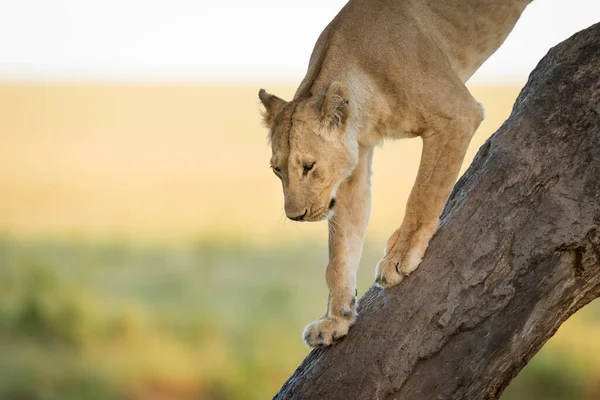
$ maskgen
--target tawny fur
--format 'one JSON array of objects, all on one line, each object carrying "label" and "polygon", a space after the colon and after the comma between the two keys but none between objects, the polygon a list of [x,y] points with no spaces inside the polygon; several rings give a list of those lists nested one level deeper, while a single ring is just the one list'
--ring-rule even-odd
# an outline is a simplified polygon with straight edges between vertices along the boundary
[{"label": "tawny fur", "polygon": [[[384,139],[420,137],[424,143],[418,175],[410,195],[402,224],[388,240],[383,259],[377,265],[375,281],[385,289],[395,285],[417,268],[437,227],[439,216],[455,181],[471,138],[483,119],[483,109],[463,84],[503,42],[512,29],[530,0],[351,0],[325,29],[316,43],[307,72],[292,101],[287,102],[262,90],[258,94],[265,108],[264,122],[270,129],[272,152],[271,164],[283,185],[286,215],[295,220],[314,221],[328,218],[330,227],[329,243],[330,253],[325,276],[330,293],[325,314],[304,329],[304,340],[310,346],[328,345],[346,334],[356,318],[356,275],[370,212],[370,181],[373,147]],[[334,197],[335,205],[330,209]]]}]

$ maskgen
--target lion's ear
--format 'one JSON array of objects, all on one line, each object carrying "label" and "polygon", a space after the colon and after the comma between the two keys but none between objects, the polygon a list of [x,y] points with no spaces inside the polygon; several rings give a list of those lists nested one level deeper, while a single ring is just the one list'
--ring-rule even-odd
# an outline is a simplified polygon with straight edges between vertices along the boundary
[{"label": "lion's ear", "polygon": [[281,110],[286,103],[285,101],[278,97],[274,95],[267,93],[263,88],[259,92],[259,98],[265,108],[264,112],[262,113],[263,119],[265,125],[270,128],[274,120]]},{"label": "lion's ear", "polygon": [[328,128],[341,128],[346,122],[349,116],[349,98],[348,91],[342,83],[338,82],[334,82],[330,84],[324,97],[321,111],[322,113],[322,118]]}]

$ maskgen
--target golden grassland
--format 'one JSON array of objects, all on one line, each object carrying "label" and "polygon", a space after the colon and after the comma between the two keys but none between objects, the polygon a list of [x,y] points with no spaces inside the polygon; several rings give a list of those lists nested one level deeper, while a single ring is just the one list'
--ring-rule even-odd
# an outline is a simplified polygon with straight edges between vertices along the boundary
[{"label": "golden grassland", "polygon": [[[301,327],[321,313],[326,293],[322,270],[326,259],[326,224],[293,224],[284,218],[280,183],[269,170],[270,151],[259,115],[257,88],[151,85],[4,85],[0,85],[0,392],[0,398],[89,399],[263,399],[271,396],[307,353],[300,340]],[[569,320],[509,388],[505,399],[597,399],[600,394],[600,358],[591,355],[600,353],[600,322],[597,302]],[[373,181],[373,209],[367,244],[359,273],[359,292],[364,292],[371,280],[386,237],[399,225],[418,164],[421,146],[418,139],[386,143],[376,150]],[[519,87],[475,86],[470,89],[487,110],[487,118],[472,141],[463,170],[467,167],[479,147],[508,116]],[[268,87],[269,91],[289,99],[294,91],[291,87]]]},{"label": "golden grassland", "polygon": [[[17,236],[44,235],[99,237],[117,236],[127,239],[176,240],[218,235],[223,236],[237,235],[254,242],[269,242],[273,240],[294,240],[323,232],[324,224],[292,224],[285,221],[280,184],[269,170],[270,150],[267,145],[266,132],[260,121],[256,87],[153,86],[53,85],[2,85],[0,92],[0,230]],[[373,182],[373,201],[370,235],[384,240],[400,223],[409,191],[415,176],[420,155],[420,140],[414,139],[386,143],[376,151]],[[518,93],[519,87],[472,87],[475,97],[486,106],[487,118],[474,138],[465,162],[466,167],[479,147],[506,118]],[[269,90],[289,99],[293,93],[293,87],[268,87]]]}]

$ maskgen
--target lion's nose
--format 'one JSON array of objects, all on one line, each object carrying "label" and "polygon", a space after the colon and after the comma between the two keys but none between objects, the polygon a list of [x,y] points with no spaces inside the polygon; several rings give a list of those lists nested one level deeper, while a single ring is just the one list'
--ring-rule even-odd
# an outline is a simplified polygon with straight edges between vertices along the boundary
[{"label": "lion's nose", "polygon": [[294,217],[288,216],[288,218],[294,221],[302,221],[304,217],[305,217],[307,213],[307,209],[305,209],[304,213],[301,215],[296,216]]}]

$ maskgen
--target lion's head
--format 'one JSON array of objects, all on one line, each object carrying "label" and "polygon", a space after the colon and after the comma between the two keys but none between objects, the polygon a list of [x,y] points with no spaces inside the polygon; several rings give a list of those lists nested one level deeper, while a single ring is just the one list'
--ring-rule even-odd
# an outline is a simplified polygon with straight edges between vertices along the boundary
[{"label": "lion's head", "polygon": [[348,92],[341,83],[333,82],[324,95],[298,99],[288,102],[268,93],[264,89],[259,92],[259,97],[265,108],[263,115],[265,124],[269,127],[272,150],[271,166],[274,172],[282,181],[285,203],[285,212],[288,218],[298,221],[319,221],[331,216],[335,208],[335,195],[340,184],[351,175],[358,162],[358,147],[356,139],[347,127],[350,114]]}]

